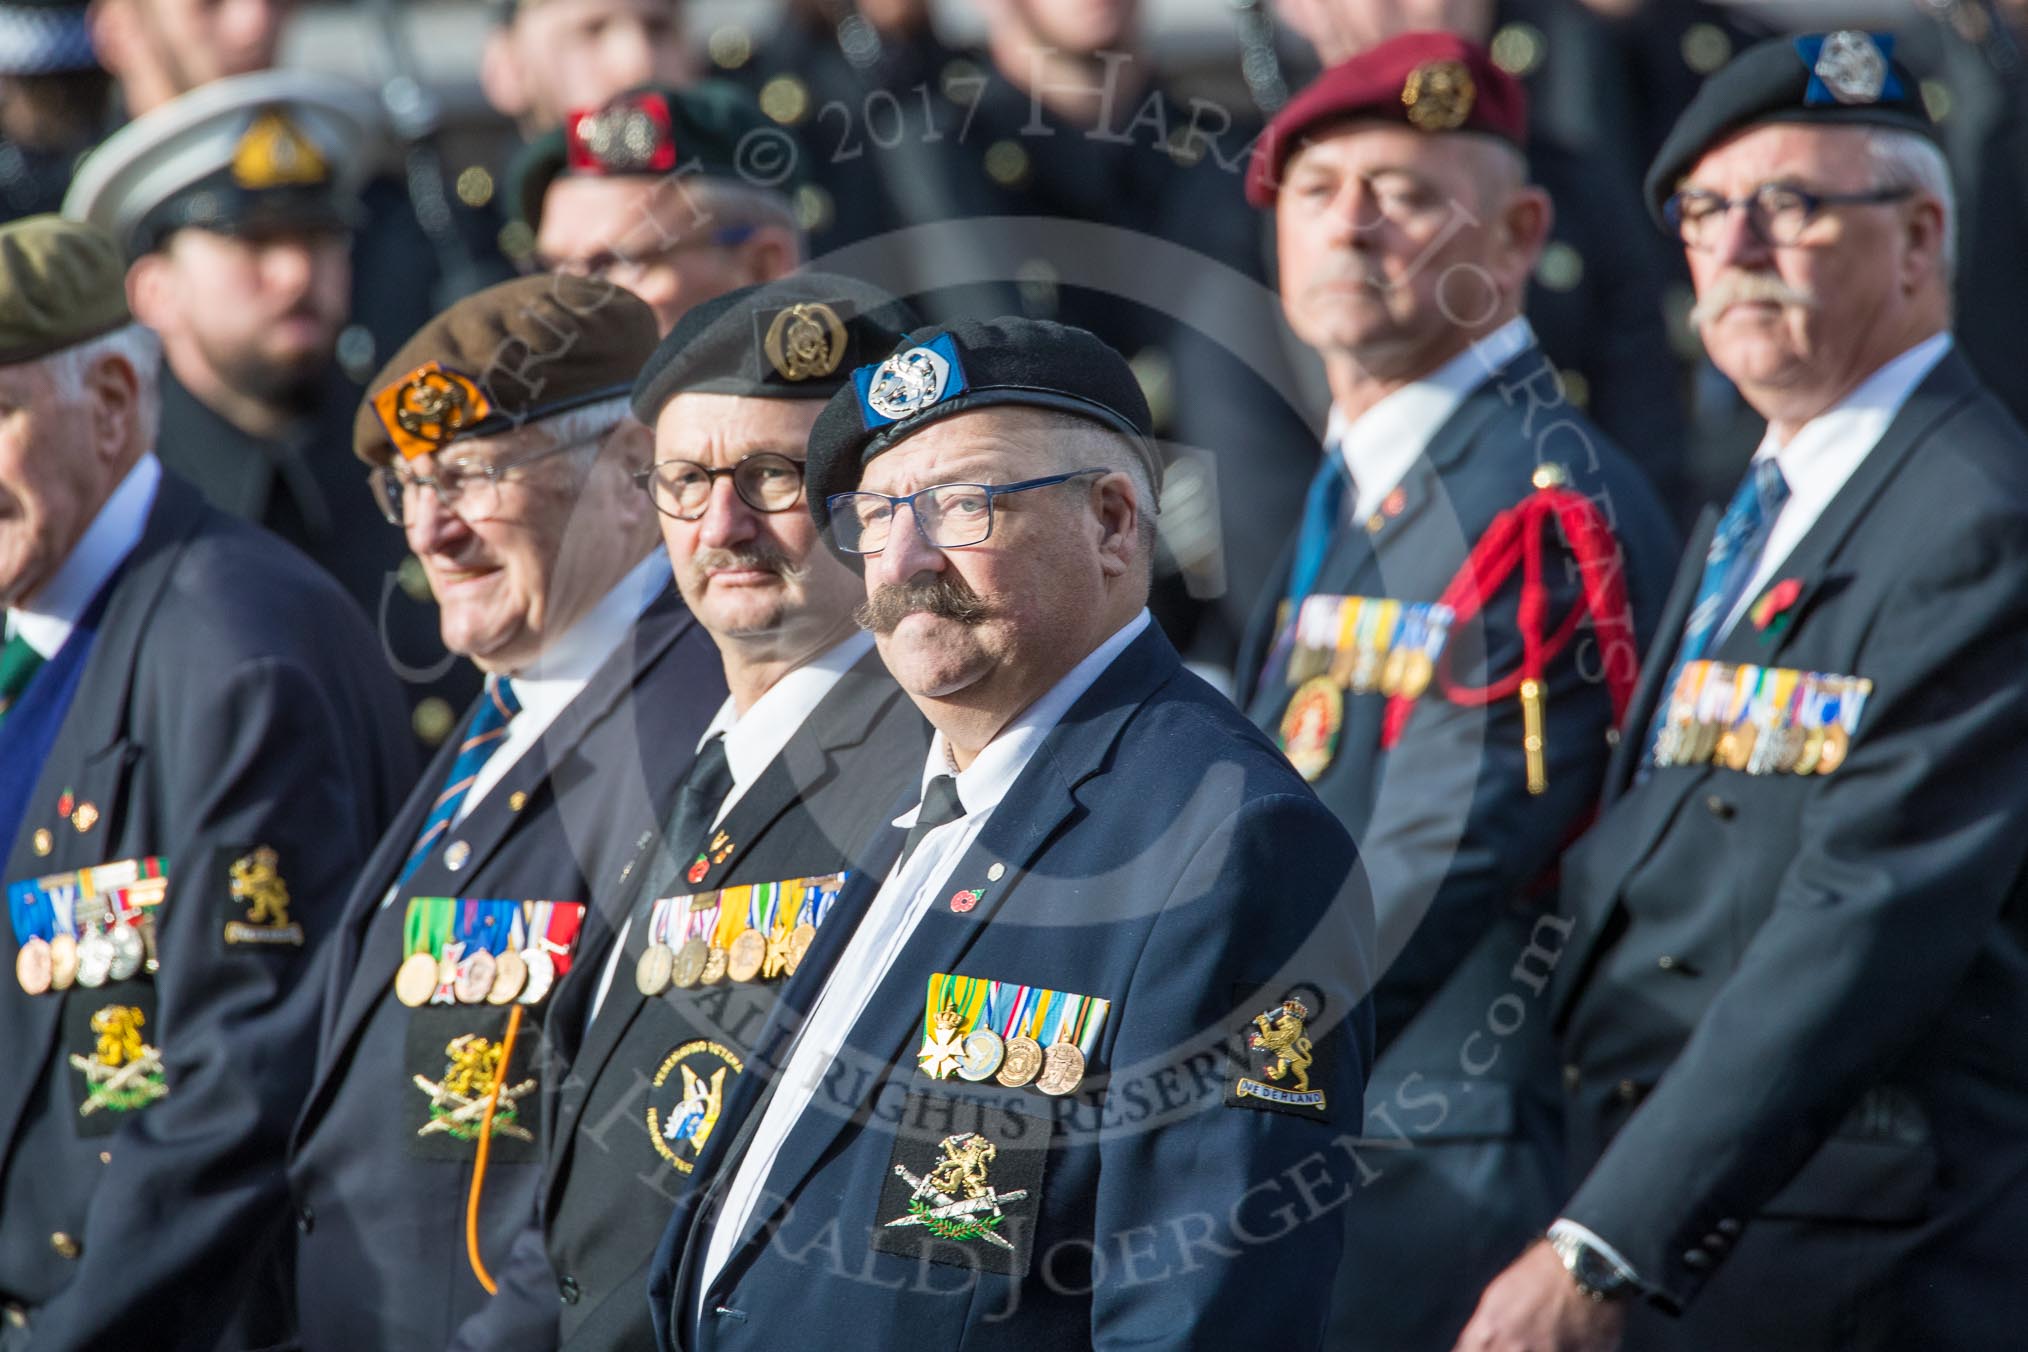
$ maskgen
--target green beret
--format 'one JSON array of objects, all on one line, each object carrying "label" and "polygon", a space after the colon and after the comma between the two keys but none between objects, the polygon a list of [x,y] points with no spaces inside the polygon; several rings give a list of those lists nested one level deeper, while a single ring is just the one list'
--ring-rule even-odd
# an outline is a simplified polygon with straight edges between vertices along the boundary
[{"label": "green beret", "polygon": [[921,322],[907,306],[874,286],[845,276],[802,271],[768,283],[741,288],[691,308],[678,321],[643,368],[631,394],[636,417],[651,426],[669,399],[686,390],[759,398],[826,400],[850,381],[853,369],[889,353],[901,334]]},{"label": "green beret", "polygon": [[508,203],[531,231],[539,230],[547,188],[560,176],[630,177],[701,176],[792,196],[802,185],[801,153],[794,138],[766,118],[749,90],[722,80],[706,80],[684,89],[645,85],[624,92],[598,108],[571,111],[560,126],[529,143],[517,157],[509,173]]},{"label": "green beret", "polygon": [[631,292],[606,282],[564,274],[543,274],[504,282],[462,300],[424,325],[374,378],[355,419],[354,453],[371,465],[387,464],[397,452],[406,459],[436,452],[455,442],[507,433],[526,424],[604,400],[623,397],[656,345],[659,330],[652,310]]},{"label": "green beret", "polygon": [[1751,46],[1708,78],[1675,123],[1645,178],[1645,196],[1652,215],[1662,223],[1664,205],[1707,150],[1749,126],[1773,121],[1826,126],[1876,126],[1912,132],[1934,139],[1937,134],[1914,76],[1893,58],[1894,35],[1846,30],[1771,39]]},{"label": "green beret", "polygon": [[126,266],[117,245],[107,234],[91,226],[47,214],[17,219],[0,227],[0,366],[33,361],[116,330],[130,322],[124,286]]}]

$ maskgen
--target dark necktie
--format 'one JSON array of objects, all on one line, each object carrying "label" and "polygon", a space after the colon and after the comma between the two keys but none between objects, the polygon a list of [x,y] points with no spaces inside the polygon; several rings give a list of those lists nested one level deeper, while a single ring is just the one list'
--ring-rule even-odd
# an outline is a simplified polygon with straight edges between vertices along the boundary
[{"label": "dark necktie", "polygon": [[898,872],[926,836],[939,827],[961,819],[966,812],[959,798],[955,777],[949,775],[938,775],[928,783],[915,823],[909,829],[895,867]]},{"label": "dark necktie", "polygon": [[21,635],[17,634],[0,647],[0,723],[4,723],[7,710],[24,691],[44,662],[43,656]]},{"label": "dark necktie", "polygon": [[714,735],[698,753],[670,812],[664,837],[669,848],[680,860],[695,853],[713,824],[720,806],[734,786],[723,735]]},{"label": "dark necktie", "polygon": [[1338,443],[1330,442],[1324,448],[1323,458],[1307,492],[1291,570],[1287,599],[1290,605],[1289,618],[1293,622],[1296,610],[1315,586],[1336,534],[1353,484]]}]

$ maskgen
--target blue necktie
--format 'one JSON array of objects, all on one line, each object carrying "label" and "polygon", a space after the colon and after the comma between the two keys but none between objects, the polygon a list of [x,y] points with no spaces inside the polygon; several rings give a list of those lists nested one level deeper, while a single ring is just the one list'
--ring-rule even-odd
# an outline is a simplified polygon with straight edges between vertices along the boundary
[{"label": "blue necktie", "polygon": [[[1672,665],[1657,702],[1646,743],[1651,754],[1667,720],[1669,698],[1686,663],[1702,658],[1713,644],[1726,617],[1731,614],[1755,571],[1773,524],[1790,492],[1774,457],[1756,460],[1718,523],[1709,546],[1697,594]],[[1644,756],[1641,774],[1644,778],[1651,757]]]},{"label": "blue necktie", "polygon": [[509,721],[520,712],[520,704],[508,677],[489,677],[478,708],[470,723],[443,790],[437,798],[397,881],[397,888],[409,878],[446,835],[479,772],[504,739]]},{"label": "blue necktie", "polygon": [[1346,498],[1351,488],[1350,477],[1336,442],[1325,445],[1322,461],[1308,489],[1291,571],[1288,595],[1291,623],[1302,601],[1315,586],[1341,520]]}]

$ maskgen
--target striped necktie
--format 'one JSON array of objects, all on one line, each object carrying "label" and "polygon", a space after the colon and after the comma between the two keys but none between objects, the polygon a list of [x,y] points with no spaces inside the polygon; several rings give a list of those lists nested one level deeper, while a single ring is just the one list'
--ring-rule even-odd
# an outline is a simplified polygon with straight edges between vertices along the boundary
[{"label": "striped necktie", "polygon": [[16,634],[0,647],[0,724],[4,724],[7,711],[24,691],[44,662],[40,653],[20,634]]},{"label": "striped necktie", "polygon": [[1776,460],[1770,456],[1755,461],[1714,530],[1696,598],[1671,668],[1659,696],[1651,723],[1639,777],[1645,778],[1653,750],[1667,722],[1669,698],[1685,665],[1704,656],[1722,634],[1722,624],[1735,608],[1754,573],[1768,537],[1790,491]]},{"label": "striped necktie", "polygon": [[444,787],[437,798],[395,885],[405,882],[443,840],[480,771],[505,738],[508,723],[520,710],[520,703],[507,677],[489,677],[478,708],[472,719]]}]

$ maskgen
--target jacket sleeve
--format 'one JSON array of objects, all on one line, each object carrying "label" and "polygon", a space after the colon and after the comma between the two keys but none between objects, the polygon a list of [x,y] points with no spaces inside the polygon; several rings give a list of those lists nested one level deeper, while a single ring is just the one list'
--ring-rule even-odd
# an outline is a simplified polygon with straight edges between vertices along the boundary
[{"label": "jacket sleeve", "polygon": [[[283,1163],[287,1133],[314,1062],[319,1001],[311,957],[335,929],[355,871],[375,841],[384,786],[353,783],[351,746],[401,730],[366,726],[348,711],[361,707],[332,690],[334,675],[265,655],[220,672],[196,663],[164,680],[176,708],[153,719],[137,770],[160,800],[169,885],[158,914],[155,1043],[163,1060],[168,1093],[105,1140],[108,1159],[94,1187],[74,1280],[33,1317],[37,1349],[212,1348],[275,1252],[288,1210]],[[269,933],[258,943],[230,926],[249,922],[249,904],[234,896],[230,869],[262,849],[271,850],[299,941]]]},{"label": "jacket sleeve", "polygon": [[[1304,795],[1255,798],[1209,829],[1151,932],[1121,1007],[1109,1101],[1174,1102],[1164,1086],[1192,1085],[1188,1103],[1171,1117],[1102,1136],[1093,1241],[1108,1266],[1093,1295],[1091,1340],[1094,1348],[1233,1347],[1254,1343],[1271,1328],[1276,1347],[1321,1348],[1326,1301],[1277,1307],[1264,1319],[1263,1290],[1327,1291],[1343,1250],[1342,1206],[1352,1197],[1356,1166],[1348,1144],[1357,1133],[1371,1045],[1370,1012],[1365,1002],[1372,941],[1371,910],[1362,892],[1346,887],[1353,853],[1341,827],[1320,804]],[[1311,1005],[1309,1084],[1324,1095],[1320,1108],[1276,1109],[1231,1094],[1242,1065],[1231,1046],[1252,1015],[1296,987]]]},{"label": "jacket sleeve", "polygon": [[450,1352],[549,1352],[557,1346],[560,1337],[557,1286],[545,1248],[542,1229],[532,1214],[529,1225],[517,1234],[504,1264],[494,1274],[498,1289],[494,1296],[460,1325],[449,1345]]},{"label": "jacket sleeve", "polygon": [[2028,533],[2019,519],[1989,517],[1927,541],[1908,576],[1890,592],[1860,650],[1857,673],[1877,681],[1842,768],[1813,784],[1772,908],[1677,1058],[1584,1182],[1564,1213],[1612,1243],[1663,1301],[1680,1307],[1694,1295],[1721,1255],[1699,1247],[1699,1236],[1750,1218],[1796,1173],[1870,1085],[1933,1027],[1996,932],[2028,860],[2028,779],[2018,767],[2028,737]]}]

